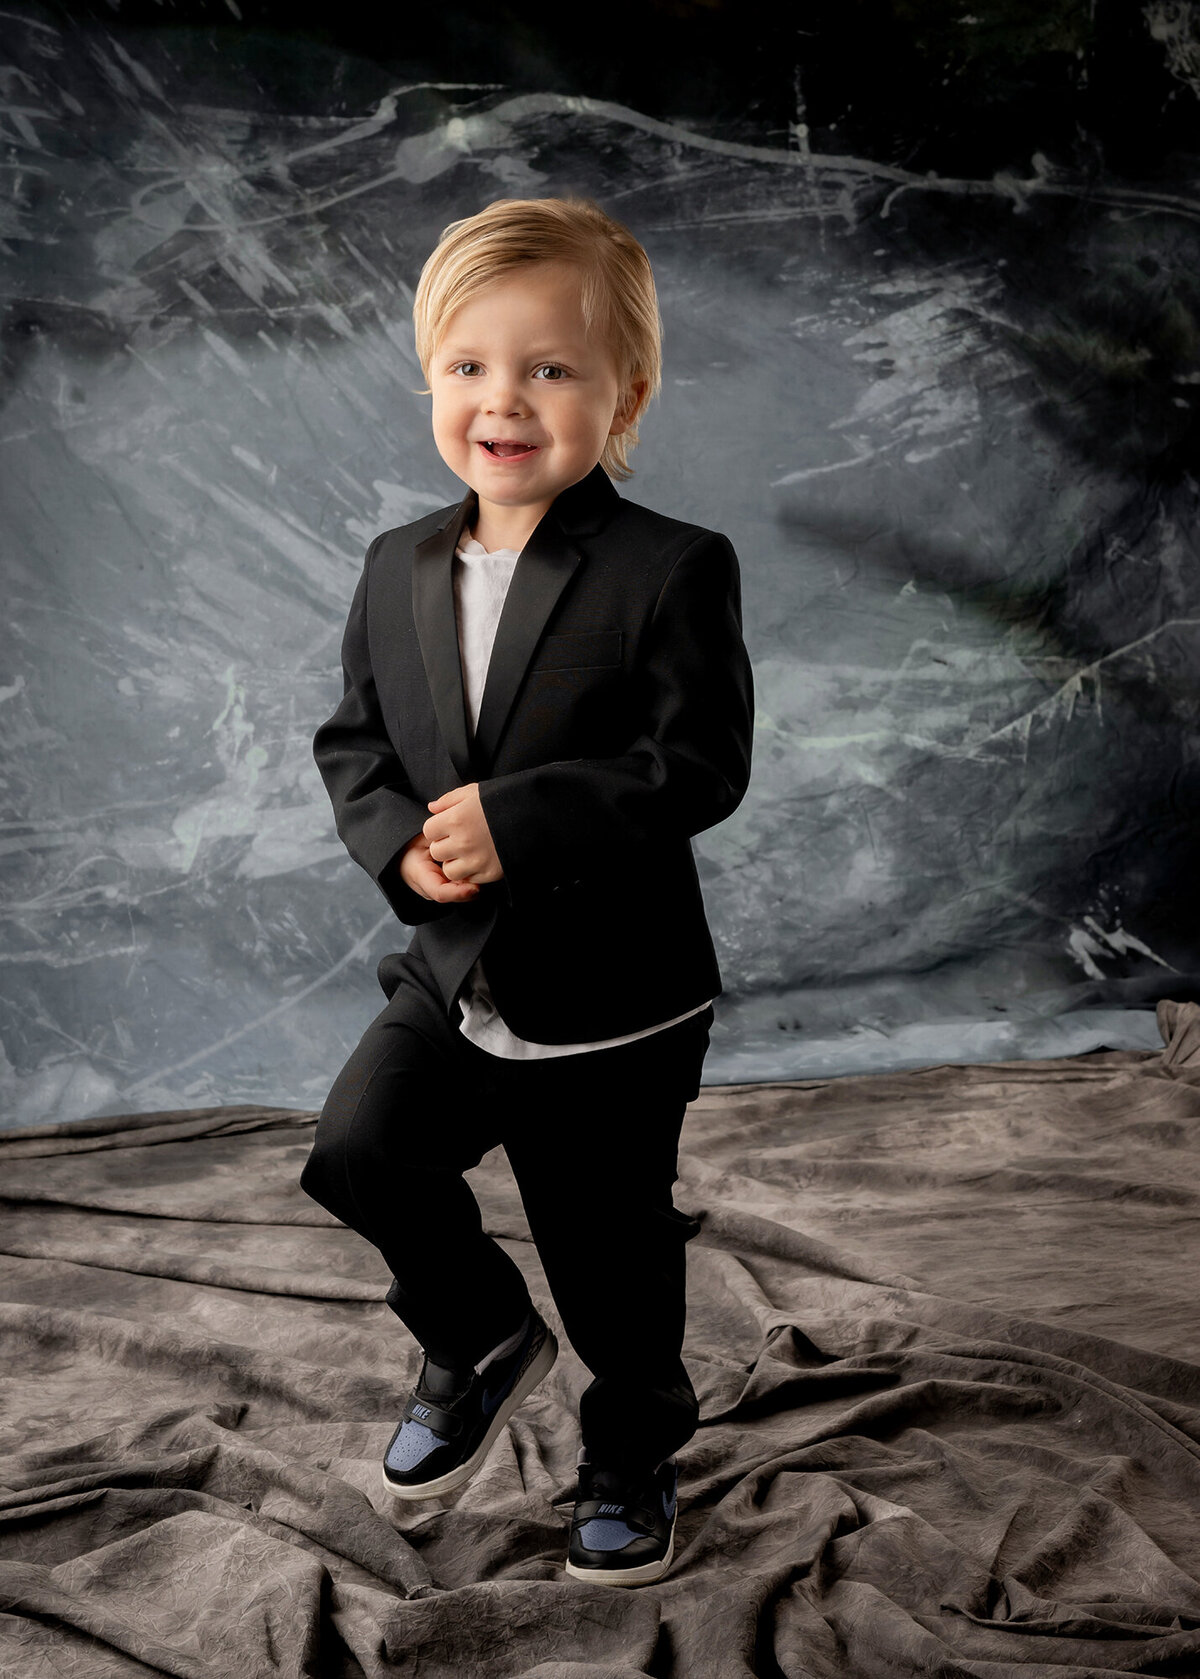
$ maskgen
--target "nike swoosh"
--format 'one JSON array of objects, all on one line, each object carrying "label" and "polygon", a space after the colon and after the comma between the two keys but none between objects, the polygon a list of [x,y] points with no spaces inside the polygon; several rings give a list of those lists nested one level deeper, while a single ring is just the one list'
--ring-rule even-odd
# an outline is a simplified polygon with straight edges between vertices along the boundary
[{"label": "nike swoosh", "polygon": [[496,1391],[485,1389],[481,1397],[481,1406],[484,1416],[490,1415],[513,1388],[518,1380],[528,1368],[534,1355],[544,1340],[544,1336],[530,1338],[520,1365],[514,1368]]},{"label": "nike swoosh", "polygon": [[662,1495],[662,1501],[664,1516],[669,1520],[672,1518],[675,1512],[677,1501],[677,1487],[673,1492],[671,1499],[669,1504],[665,1494]]},{"label": "nike swoosh", "polygon": [[480,1400],[482,1412],[486,1416],[490,1415],[505,1396],[512,1383],[506,1383],[493,1392],[485,1389]]}]

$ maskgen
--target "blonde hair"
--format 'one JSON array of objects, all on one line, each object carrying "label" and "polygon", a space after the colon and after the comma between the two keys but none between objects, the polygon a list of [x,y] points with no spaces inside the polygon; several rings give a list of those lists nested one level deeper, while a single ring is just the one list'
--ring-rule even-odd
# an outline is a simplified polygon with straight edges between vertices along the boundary
[{"label": "blonde hair", "polygon": [[625,433],[608,437],[600,463],[613,479],[631,477],[627,454],[638,442],[637,420],[661,384],[661,325],[652,270],[645,250],[632,234],[590,200],[574,198],[498,199],[476,215],[448,224],[421,272],[413,307],[417,356],[427,379],[437,344],[451,316],[490,285],[528,264],[549,261],[567,262],[581,274],[581,305],[586,331],[599,330],[613,355],[622,392],[641,379],[646,386]]}]

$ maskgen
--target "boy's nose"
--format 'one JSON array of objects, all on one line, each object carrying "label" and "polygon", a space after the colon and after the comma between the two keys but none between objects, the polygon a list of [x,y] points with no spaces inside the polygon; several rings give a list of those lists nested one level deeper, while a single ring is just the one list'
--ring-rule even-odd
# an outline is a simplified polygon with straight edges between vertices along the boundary
[{"label": "boy's nose", "polygon": [[495,415],[514,415],[524,412],[524,403],[517,388],[510,381],[495,383],[482,393],[482,407],[484,412]]}]

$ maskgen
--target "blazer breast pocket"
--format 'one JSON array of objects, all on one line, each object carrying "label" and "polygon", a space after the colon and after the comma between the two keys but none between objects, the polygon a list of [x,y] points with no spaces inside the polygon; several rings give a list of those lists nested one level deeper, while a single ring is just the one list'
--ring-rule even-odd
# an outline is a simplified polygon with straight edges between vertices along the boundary
[{"label": "blazer breast pocket", "polygon": [[549,635],[543,638],[529,668],[533,671],[546,671],[619,668],[621,664],[622,633],[619,629],[584,633]]}]

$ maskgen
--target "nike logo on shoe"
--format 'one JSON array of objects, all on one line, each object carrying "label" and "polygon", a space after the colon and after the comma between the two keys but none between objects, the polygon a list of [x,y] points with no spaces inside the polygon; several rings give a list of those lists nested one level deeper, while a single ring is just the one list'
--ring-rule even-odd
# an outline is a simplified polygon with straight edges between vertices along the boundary
[{"label": "nike logo on shoe", "polygon": [[485,1389],[481,1394],[480,1403],[483,1414],[487,1416],[492,1413],[508,1391],[512,1384],[510,1380],[494,1390]]},{"label": "nike logo on shoe", "polygon": [[529,1365],[535,1352],[539,1349],[543,1338],[536,1335],[531,1335],[526,1348],[525,1355],[518,1367],[514,1368],[495,1390],[484,1387],[480,1397],[480,1406],[484,1416],[490,1416],[501,1401],[511,1390]]},{"label": "nike logo on shoe", "polygon": [[673,1518],[675,1512],[677,1501],[677,1486],[673,1490],[669,1503],[665,1493],[662,1494],[662,1503],[664,1515],[668,1520]]}]

